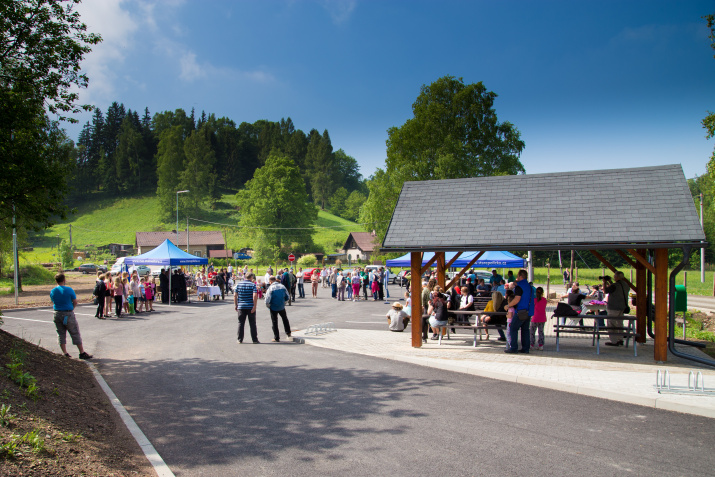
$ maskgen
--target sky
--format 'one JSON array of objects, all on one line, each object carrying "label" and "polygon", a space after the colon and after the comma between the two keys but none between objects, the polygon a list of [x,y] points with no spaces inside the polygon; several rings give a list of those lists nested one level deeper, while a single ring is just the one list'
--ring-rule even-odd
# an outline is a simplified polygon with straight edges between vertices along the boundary
[{"label": "sky", "polygon": [[[715,138],[707,141],[701,121],[715,106],[715,60],[703,15],[715,13],[715,1],[568,0],[564,1],[492,0],[488,1],[350,0],[86,0],[77,8],[90,32],[101,34],[104,40],[83,60],[82,67],[91,80],[88,88],[80,91],[80,102],[106,109],[115,100],[134,110],[156,112],[181,108],[228,117],[237,123],[288,118],[303,132],[328,130],[335,150],[340,148],[357,160],[366,178],[385,163],[387,130],[410,119],[420,87],[447,75],[483,85],[498,95],[494,106],[499,120],[514,123],[526,144],[520,160],[528,173],[682,164],[686,178],[702,175],[715,146]],[[64,126],[73,140],[92,113],[75,116],[81,123]]]}]

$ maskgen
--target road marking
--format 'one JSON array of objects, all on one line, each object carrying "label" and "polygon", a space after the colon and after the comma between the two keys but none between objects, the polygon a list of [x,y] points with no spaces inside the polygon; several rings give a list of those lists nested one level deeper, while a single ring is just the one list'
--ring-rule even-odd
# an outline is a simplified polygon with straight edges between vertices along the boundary
[{"label": "road marking", "polygon": [[3,314],[2,319],[13,319],[25,321],[31,321],[45,323],[53,323],[53,321],[49,321],[32,319],[25,318],[13,317],[4,315]]},{"label": "road marking", "polygon": [[[90,316],[94,317],[95,315],[90,314],[86,314],[78,313],[75,312],[75,315],[86,316]],[[51,313],[54,313],[54,310],[37,310],[40,311]]]}]

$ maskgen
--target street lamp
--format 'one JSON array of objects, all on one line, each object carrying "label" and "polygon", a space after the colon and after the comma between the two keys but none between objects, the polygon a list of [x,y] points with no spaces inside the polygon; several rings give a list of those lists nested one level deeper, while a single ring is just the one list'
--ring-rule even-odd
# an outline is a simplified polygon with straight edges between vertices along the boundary
[{"label": "street lamp", "polygon": [[178,248],[179,244],[179,234],[178,230],[179,218],[179,194],[186,193],[190,192],[188,191],[190,190],[183,190],[181,191],[177,191],[176,194],[176,239],[177,240],[176,245]]}]

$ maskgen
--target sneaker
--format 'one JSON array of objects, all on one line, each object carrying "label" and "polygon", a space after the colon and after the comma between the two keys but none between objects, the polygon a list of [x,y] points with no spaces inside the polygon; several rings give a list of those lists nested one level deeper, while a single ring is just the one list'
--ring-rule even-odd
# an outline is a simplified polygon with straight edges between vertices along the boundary
[{"label": "sneaker", "polygon": [[539,345],[541,346],[538,346],[538,350],[541,351],[545,350],[544,349],[543,345]]},{"label": "sneaker", "polygon": [[275,342],[280,342],[280,340],[278,339],[273,339],[270,341]]},{"label": "sneaker", "polygon": [[256,340],[257,341],[253,341],[253,344],[260,344],[260,341]]},{"label": "sneaker", "polygon": [[505,342],[506,340],[506,338],[504,337],[499,337],[498,340],[499,341]]},{"label": "sneaker", "polygon": [[293,336],[289,333],[288,335],[287,333],[287,337],[289,338]]},{"label": "sneaker", "polygon": [[434,340],[438,340],[438,336],[436,335],[434,335],[429,339]]},{"label": "sneaker", "polygon": [[71,358],[71,355],[69,353],[65,353],[64,356],[68,358]]},{"label": "sneaker", "polygon": [[93,356],[85,352],[81,352],[79,356],[79,359],[84,360],[89,360],[93,358]]},{"label": "sneaker", "polygon": [[506,349],[503,351],[508,354],[514,354],[518,352],[516,350]]},{"label": "sneaker", "polygon": [[237,343],[242,344],[243,341],[241,340],[237,340]]}]

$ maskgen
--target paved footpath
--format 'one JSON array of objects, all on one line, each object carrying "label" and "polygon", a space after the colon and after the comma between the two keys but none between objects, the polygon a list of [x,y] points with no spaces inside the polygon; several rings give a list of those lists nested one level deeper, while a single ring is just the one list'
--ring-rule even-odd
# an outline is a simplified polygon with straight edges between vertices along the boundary
[{"label": "paved footpath", "polygon": [[[306,335],[304,330],[293,333],[294,338],[309,345],[421,365],[441,369],[613,400],[715,418],[715,369],[670,355],[667,363],[654,363],[652,342],[638,346],[638,357],[634,357],[632,348],[609,348],[602,346],[600,355],[596,355],[589,339],[575,338],[562,339],[559,353],[556,353],[554,339],[548,339],[544,351],[515,355],[504,354],[504,344],[495,340],[478,342],[477,348],[470,346],[473,338],[469,335],[453,335],[451,340],[443,340],[442,346],[431,340],[420,348],[411,347],[409,329],[404,333],[394,333],[384,330],[343,329],[318,336]],[[690,395],[686,392],[658,394],[655,387],[657,370],[669,371],[671,387],[687,387],[689,371],[702,372],[706,389],[713,392],[708,396]],[[691,354],[705,355],[689,347],[680,347],[681,351]]]}]

